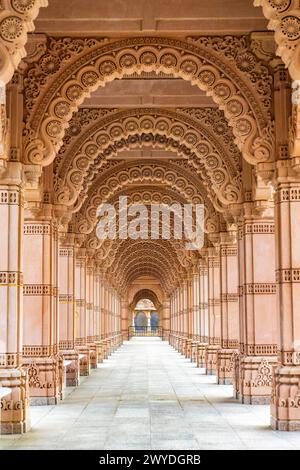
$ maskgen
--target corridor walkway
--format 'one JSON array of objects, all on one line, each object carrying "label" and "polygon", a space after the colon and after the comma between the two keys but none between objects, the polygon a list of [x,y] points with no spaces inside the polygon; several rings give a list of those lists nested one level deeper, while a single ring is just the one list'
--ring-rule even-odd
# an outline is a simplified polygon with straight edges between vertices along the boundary
[{"label": "corridor walkway", "polygon": [[271,431],[269,427],[269,406],[241,406],[232,397],[232,387],[215,385],[215,378],[204,376],[202,371],[178,354],[167,344],[155,338],[136,338],[127,343],[87,378],[83,380],[81,386],[75,389],[68,389],[68,395],[60,406],[37,407],[31,408],[32,422],[32,430],[24,436],[0,436],[0,449],[107,449],[171,449],[300,449],[300,433],[283,433]]}]

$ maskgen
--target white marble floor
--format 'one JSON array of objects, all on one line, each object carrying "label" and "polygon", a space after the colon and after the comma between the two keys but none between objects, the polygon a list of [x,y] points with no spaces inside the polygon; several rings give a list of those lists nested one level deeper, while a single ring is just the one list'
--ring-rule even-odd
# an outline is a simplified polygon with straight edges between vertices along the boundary
[{"label": "white marble floor", "polygon": [[166,343],[154,338],[136,338],[124,344],[105,364],[100,364],[90,377],[83,380],[80,387],[69,389],[67,398],[59,406],[35,407],[31,408],[32,430],[24,436],[0,436],[0,449],[16,450],[21,449],[95,449],[99,450],[124,449],[192,450],[213,449],[300,449],[300,432],[291,433],[273,432],[269,426],[269,407],[240,405],[232,397],[232,387],[215,385],[215,378],[205,376],[201,370],[177,353]]}]

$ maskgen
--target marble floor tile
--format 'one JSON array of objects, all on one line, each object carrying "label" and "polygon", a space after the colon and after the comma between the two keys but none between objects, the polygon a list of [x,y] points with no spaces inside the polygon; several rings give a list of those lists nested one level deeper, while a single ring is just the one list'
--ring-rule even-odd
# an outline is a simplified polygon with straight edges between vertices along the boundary
[{"label": "marble floor tile", "polygon": [[61,449],[136,450],[155,450],[278,449],[287,450],[300,449],[300,433],[275,432],[271,430],[269,406],[256,406],[242,405],[234,399],[232,386],[216,385],[216,376],[204,376],[204,369],[197,369],[194,364],[175,351],[166,343],[156,338],[135,338],[125,344],[87,377],[82,380],[80,387],[67,389],[64,400],[59,406],[31,407],[31,431],[22,436],[0,436],[0,450]]}]

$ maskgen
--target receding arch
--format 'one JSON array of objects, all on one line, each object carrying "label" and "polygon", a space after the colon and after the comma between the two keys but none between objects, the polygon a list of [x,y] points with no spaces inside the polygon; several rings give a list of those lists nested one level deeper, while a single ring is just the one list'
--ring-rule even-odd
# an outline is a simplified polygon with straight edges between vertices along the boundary
[{"label": "receding arch", "polygon": [[[272,80],[266,65],[259,61],[248,48],[246,38],[235,39],[236,51],[241,54],[230,54],[232,43],[228,44],[229,53],[220,38],[198,38],[185,41],[170,38],[150,37],[137,37],[104,43],[97,40],[81,41],[77,54],[72,53],[70,62],[63,68],[61,63],[57,64],[58,71],[47,77],[50,84],[45,88],[42,78],[41,87],[32,94],[31,87],[32,82],[41,80],[40,73],[41,61],[29,70],[25,82],[27,88],[26,101],[29,112],[26,128],[24,155],[26,163],[48,165],[53,161],[61,145],[64,134],[72,115],[91,93],[108,82],[129,74],[154,71],[158,73],[163,72],[189,81],[211,96],[217,105],[223,110],[236,138],[236,142],[246,159],[251,163],[273,160],[273,128],[270,124],[271,110]],[[260,77],[250,79],[247,63],[257,66],[260,72]]]},{"label": "receding arch", "polygon": [[154,108],[152,109],[137,109],[122,111],[108,116],[93,126],[80,136],[62,158],[60,166],[56,170],[56,203],[70,205],[74,204],[82,188],[85,177],[101,168],[104,160],[124,150],[142,146],[148,146],[161,147],[172,151],[186,159],[193,170],[195,169],[208,187],[212,187],[222,203],[227,204],[241,201],[240,167],[232,162],[231,148],[227,147],[219,141],[217,132],[200,122],[183,113],[175,112]]},{"label": "receding arch", "polygon": [[[125,187],[145,185],[154,186],[165,186],[176,190],[185,199],[189,200],[194,204],[203,204],[206,199],[207,194],[201,186],[199,181],[184,169],[170,163],[164,163],[160,161],[148,160],[139,165],[135,162],[127,163],[121,163],[118,167],[118,172],[114,167],[103,176],[102,174],[99,181],[96,180],[89,193],[89,196],[75,217],[74,221],[77,233],[91,233],[95,226],[97,221],[96,213],[98,206],[109,199],[118,191]],[[222,208],[217,205],[215,201],[211,201],[211,205],[222,212]]]},{"label": "receding arch", "polygon": [[158,311],[161,307],[161,303],[159,301],[157,293],[155,292],[151,289],[142,289],[137,292],[136,292],[132,301],[130,305],[130,308],[134,308],[138,303],[141,300],[145,299],[149,299],[153,304]]}]

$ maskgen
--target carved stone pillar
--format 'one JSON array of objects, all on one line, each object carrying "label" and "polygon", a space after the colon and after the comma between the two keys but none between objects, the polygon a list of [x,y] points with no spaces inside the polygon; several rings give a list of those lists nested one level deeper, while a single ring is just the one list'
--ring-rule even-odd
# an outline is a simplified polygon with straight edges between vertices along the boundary
[{"label": "carved stone pillar", "polygon": [[164,340],[169,341],[170,329],[171,329],[170,324],[171,326],[171,311],[170,313],[171,305],[171,300],[172,299],[168,298],[163,301],[162,310],[162,321],[161,325],[163,329],[163,338]]},{"label": "carved stone pillar", "polygon": [[86,282],[87,314],[88,334],[87,338],[89,347],[91,351],[90,356],[91,364],[91,368],[93,369],[97,368],[98,359],[97,354],[97,349],[95,344],[96,338],[96,323],[95,300],[96,295],[95,292],[95,273],[96,267],[94,259],[94,251],[89,249],[88,254],[86,277]]},{"label": "carved stone pillar", "polygon": [[60,337],[59,346],[61,353],[65,361],[71,361],[71,365],[67,369],[67,386],[77,386],[79,382],[80,371],[79,354],[75,349],[75,329],[76,321],[75,298],[75,235],[71,233],[62,236],[59,252],[59,305],[60,309],[59,322]]},{"label": "carved stone pillar", "polygon": [[185,337],[188,337],[189,331],[189,308],[188,301],[189,281],[187,277],[188,276],[185,276],[183,281],[182,290],[182,296],[183,308],[182,312],[183,320],[183,332]]},{"label": "carved stone pillar", "polygon": [[[277,305],[279,314],[280,335],[279,342],[279,365],[275,370],[273,388],[273,395],[271,403],[271,420],[273,429],[287,431],[300,430],[300,305],[300,248],[299,237],[300,215],[300,176],[293,171],[287,161],[278,163],[278,171],[276,197],[276,269],[278,292],[278,301]],[[299,165],[295,169],[299,170]]]},{"label": "carved stone pillar", "polygon": [[101,329],[100,308],[100,275],[99,268],[96,264],[96,267],[94,275],[94,323],[95,327],[94,336],[94,341],[99,341],[101,338]]},{"label": "carved stone pillar", "polygon": [[277,360],[277,335],[276,306],[275,261],[275,249],[274,220],[271,208],[264,218],[255,215],[252,204],[247,202],[244,206],[244,214],[239,225],[239,235],[238,248],[239,252],[240,300],[240,354],[235,372],[235,389],[237,397],[244,403],[251,404],[262,404],[270,402],[272,387],[272,369]]},{"label": "carved stone pillar", "polygon": [[203,343],[208,343],[209,329],[209,325],[208,302],[208,269],[204,260],[201,263],[199,270],[200,282],[200,341]]},{"label": "carved stone pillar", "polygon": [[178,286],[175,292],[175,314],[176,318],[175,322],[176,328],[176,334],[179,335],[180,333],[180,290]]},{"label": "carved stone pillar", "polygon": [[225,232],[220,234],[220,271],[221,311],[221,348],[218,352],[218,360],[217,383],[222,384],[233,384],[234,362],[234,356],[237,354],[239,346],[239,314],[238,291],[238,252],[236,240],[236,233],[227,233]]},{"label": "carved stone pillar", "polygon": [[103,299],[101,311],[102,325],[102,330],[101,328],[102,334],[102,339],[105,339],[108,335],[108,291],[107,282],[105,277],[103,277],[102,289],[103,293],[102,299]]},{"label": "carved stone pillar", "polygon": [[128,340],[129,316],[129,311],[127,298],[123,297],[121,299],[121,329],[124,342],[126,340]]},{"label": "carved stone pillar", "polygon": [[86,345],[87,341],[87,323],[86,300],[86,251],[83,247],[76,250],[75,279],[75,291],[76,313],[75,311],[76,319],[76,346],[82,346]]},{"label": "carved stone pillar", "polygon": [[205,260],[201,258],[199,269],[199,343],[197,346],[197,367],[205,368],[206,354],[206,349],[208,345],[208,331],[209,326],[208,307],[208,271]]},{"label": "carved stone pillar", "polygon": [[0,434],[13,434],[26,432],[30,426],[28,378],[26,370],[22,368],[22,336],[23,314],[23,273],[22,254],[23,232],[23,198],[21,186],[22,176],[22,166],[18,163],[8,163],[6,170],[2,169],[0,177],[0,218],[2,227],[0,233],[0,284],[1,319],[0,336],[0,387],[5,387],[11,390],[11,394],[1,400],[0,425]]},{"label": "carved stone pillar", "polygon": [[91,343],[94,341],[95,328],[94,313],[94,292],[95,288],[94,281],[95,263],[92,257],[89,257],[87,262],[86,279],[87,295],[87,306],[88,328],[88,342]]},{"label": "carved stone pillar", "polygon": [[171,344],[173,336],[174,334],[175,328],[174,321],[175,323],[174,306],[174,292],[172,292],[172,293],[170,296],[170,335],[169,340]]},{"label": "carved stone pillar", "polygon": [[59,310],[58,299],[58,234],[57,227],[52,215],[52,205],[45,205],[37,218],[28,211],[24,226],[24,287],[23,291],[24,297],[24,328],[23,365],[28,369],[31,405],[49,405],[56,404],[61,400],[64,379],[63,374],[63,359],[58,353],[58,314]]},{"label": "carved stone pillar", "polygon": [[192,290],[192,312],[193,332],[193,339],[196,340],[200,340],[200,285],[200,277],[199,270],[198,268],[194,271],[193,275],[192,284],[193,289]]},{"label": "carved stone pillar", "polygon": [[180,336],[183,336],[184,334],[184,317],[183,312],[184,308],[183,303],[183,287],[181,283],[179,286],[178,299],[179,297],[179,332]]},{"label": "carved stone pillar", "polygon": [[111,288],[108,282],[107,289],[107,308],[106,312],[107,330],[107,337],[110,337],[111,335]]},{"label": "carved stone pillar", "polygon": [[206,349],[206,373],[210,375],[215,375],[217,370],[217,353],[220,348],[221,342],[221,317],[220,294],[220,261],[218,251],[216,248],[208,248],[208,302],[209,324],[209,344]]},{"label": "carved stone pillar", "polygon": [[191,340],[193,336],[194,332],[193,325],[193,275],[189,274],[186,281],[187,297],[187,328],[188,338]]}]

